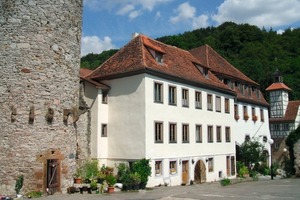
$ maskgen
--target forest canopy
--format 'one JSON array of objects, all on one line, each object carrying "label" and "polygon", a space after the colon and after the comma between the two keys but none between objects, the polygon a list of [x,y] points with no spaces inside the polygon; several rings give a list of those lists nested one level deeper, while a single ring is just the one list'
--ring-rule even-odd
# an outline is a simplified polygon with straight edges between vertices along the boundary
[{"label": "forest canopy", "polygon": [[[285,30],[281,35],[273,30],[260,29],[256,26],[247,24],[238,24],[231,22],[226,22],[217,27],[212,27],[202,28],[176,35],[166,36],[155,39],[167,44],[172,45],[187,50],[208,44],[229,62],[253,80],[260,84],[263,94],[266,88],[272,83],[272,74],[278,69],[282,74],[284,83],[292,89],[290,96],[290,100],[296,99],[300,99],[300,91],[298,87],[300,83],[300,28],[294,29],[290,28]],[[100,54],[89,54],[81,58],[81,68],[95,69],[111,56],[119,50],[112,50],[104,51]]]}]

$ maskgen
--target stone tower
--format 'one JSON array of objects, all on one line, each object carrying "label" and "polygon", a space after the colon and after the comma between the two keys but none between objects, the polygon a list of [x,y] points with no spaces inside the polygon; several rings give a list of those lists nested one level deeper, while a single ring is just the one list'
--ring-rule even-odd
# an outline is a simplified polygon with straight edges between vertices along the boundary
[{"label": "stone tower", "polygon": [[77,127],[79,92],[79,76],[80,48],[82,17],[82,0],[0,0],[0,112],[0,194],[14,194],[15,181],[20,175],[24,175],[24,186],[21,191],[23,193],[34,190],[54,192],[59,191],[65,192],[72,183],[72,175],[76,166],[78,135]]}]

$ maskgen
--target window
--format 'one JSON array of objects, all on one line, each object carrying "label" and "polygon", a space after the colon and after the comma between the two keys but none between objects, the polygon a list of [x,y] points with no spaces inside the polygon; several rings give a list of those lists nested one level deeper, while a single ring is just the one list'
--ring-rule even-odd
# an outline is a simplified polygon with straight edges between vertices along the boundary
[{"label": "window", "polygon": [[108,91],[104,90],[102,92],[102,102],[103,104],[107,104]]},{"label": "window", "polygon": [[235,120],[238,120],[239,118],[239,111],[238,106],[236,103],[234,106],[234,114]]},{"label": "window", "polygon": [[263,109],[260,109],[260,117],[262,122],[264,122],[264,114]]},{"label": "window", "polygon": [[213,104],[212,100],[212,96],[213,95],[209,94],[207,96],[207,109],[211,111],[213,110],[212,104]]},{"label": "window", "polygon": [[215,104],[216,107],[216,112],[221,112],[221,97],[217,96],[216,97],[216,103],[215,101],[216,105]]},{"label": "window", "polygon": [[163,63],[163,54],[157,51],[155,51],[155,60],[159,63]]},{"label": "window", "polygon": [[235,156],[231,156],[231,175],[234,176],[235,174],[235,167],[236,169],[235,165],[236,161],[235,163]]},{"label": "window", "polygon": [[155,143],[163,143],[163,123],[161,122],[155,122]]},{"label": "window", "polygon": [[248,120],[249,118],[248,111],[247,110],[247,106],[243,106],[244,120]]},{"label": "window", "polygon": [[217,126],[217,131],[216,129],[217,135],[217,142],[222,142],[222,137],[221,130],[221,126]]},{"label": "window", "polygon": [[250,141],[250,136],[248,135],[245,136],[245,141]]},{"label": "window", "polygon": [[182,142],[185,143],[189,143],[189,125],[187,124],[183,124],[182,127]]},{"label": "window", "polygon": [[177,141],[177,127],[175,123],[170,123],[169,126],[169,143],[176,143]]},{"label": "window", "polygon": [[208,130],[207,134],[208,132],[208,138],[207,136],[208,142],[209,143],[213,143],[213,126],[208,126]]},{"label": "window", "polygon": [[256,112],[254,107],[251,108],[252,112],[252,119],[253,121],[257,121],[257,119]]},{"label": "window", "polygon": [[154,83],[154,94],[155,92],[154,96],[154,100],[155,102],[159,102],[162,103],[163,101],[163,85],[160,83]]},{"label": "window", "polygon": [[187,107],[189,106],[189,94],[187,89],[182,89],[182,106]]},{"label": "window", "polygon": [[230,113],[230,102],[228,98],[225,98],[225,113]]},{"label": "window", "polygon": [[273,127],[274,125],[274,130],[279,130],[280,126],[279,124],[274,124]]},{"label": "window", "polygon": [[159,176],[162,175],[162,161],[155,161],[155,176]]},{"label": "window", "polygon": [[231,142],[231,134],[230,127],[226,127],[225,130],[225,136],[226,142]]},{"label": "window", "polygon": [[200,125],[196,125],[196,143],[202,143],[202,126]]},{"label": "window", "polygon": [[101,133],[101,137],[107,137],[107,124],[102,124]]},{"label": "window", "polygon": [[289,124],[288,123],[284,123],[283,126],[283,130],[287,131],[288,129],[289,131]]},{"label": "window", "polygon": [[195,94],[195,106],[197,109],[201,109],[202,107],[202,101],[201,92],[196,91]]},{"label": "window", "polygon": [[177,162],[175,161],[170,161],[169,164],[169,170],[170,174],[176,174],[177,172]]},{"label": "window", "polygon": [[169,105],[176,105],[177,101],[176,103],[176,96],[177,98],[176,91],[176,87],[174,86],[169,86]]},{"label": "window", "polygon": [[266,143],[267,141],[267,136],[263,136],[263,142]]},{"label": "window", "polygon": [[214,170],[214,165],[213,158],[208,158],[208,170],[209,172],[213,172]]}]

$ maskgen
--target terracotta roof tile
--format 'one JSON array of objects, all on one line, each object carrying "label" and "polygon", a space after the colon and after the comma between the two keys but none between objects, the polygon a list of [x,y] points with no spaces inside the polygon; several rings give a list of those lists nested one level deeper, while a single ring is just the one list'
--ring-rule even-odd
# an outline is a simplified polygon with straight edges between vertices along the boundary
[{"label": "terracotta roof tile", "polygon": [[79,74],[80,72],[80,77],[84,77],[83,78],[88,76],[92,71],[92,70],[84,68],[80,68]]},{"label": "terracotta roof tile", "polygon": [[282,82],[279,82],[271,84],[267,89],[266,87],[266,91],[282,90],[286,90],[291,91],[291,89],[283,83]]},{"label": "terracotta roof tile", "polygon": [[[197,59],[188,51],[172,46],[160,42],[149,38],[143,35],[139,35],[133,39],[99,67],[92,72],[89,76],[91,78],[97,80],[109,79],[110,77],[124,75],[129,72],[137,71],[142,69],[154,71],[163,74],[179,78],[185,80],[206,85],[210,87],[218,88],[224,90],[233,94],[233,91],[227,87],[210,72],[208,72],[208,79],[203,75],[195,65],[196,64],[206,67],[202,62]],[[163,63],[157,62],[151,53],[150,49],[163,53]]]},{"label": "terracotta roof tile", "polygon": [[282,118],[270,118],[270,123],[283,122],[294,122],[295,120],[296,119],[300,104],[300,100],[296,101],[289,101],[285,114],[286,115]]},{"label": "terracotta roof tile", "polygon": [[243,90],[236,86],[234,86],[234,91],[236,92],[238,100],[246,102],[260,104],[265,106],[269,105],[263,96],[259,88],[259,84],[249,78],[236,68],[227,61],[208,45],[204,45],[189,51],[201,62],[210,67],[210,70],[217,76],[223,77],[242,84]]}]

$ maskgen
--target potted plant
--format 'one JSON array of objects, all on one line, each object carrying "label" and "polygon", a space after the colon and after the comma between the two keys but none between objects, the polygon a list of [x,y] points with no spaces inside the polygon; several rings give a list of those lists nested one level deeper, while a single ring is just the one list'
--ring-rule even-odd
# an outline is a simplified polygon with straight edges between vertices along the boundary
[{"label": "potted plant", "polygon": [[110,174],[106,176],[106,182],[108,185],[108,193],[113,193],[114,191],[114,184],[116,183],[116,179],[114,175]]},{"label": "potted plant", "polygon": [[90,186],[91,190],[93,191],[97,190],[97,180],[95,179],[91,181]]},{"label": "potted plant", "polygon": [[145,189],[146,186],[148,181],[148,178],[151,174],[151,168],[149,164],[151,160],[147,159],[144,158],[138,161],[133,164],[133,172],[137,172],[140,176],[141,179],[140,186],[141,189]]},{"label": "potted plant", "polygon": [[133,189],[136,190],[138,190],[140,188],[141,178],[140,174],[136,173],[138,172],[133,172],[135,173],[132,173],[129,175]]},{"label": "potted plant", "polygon": [[79,184],[83,183],[82,182],[83,172],[83,167],[82,166],[78,166],[78,168],[77,168],[75,173],[74,176],[74,183]]}]

